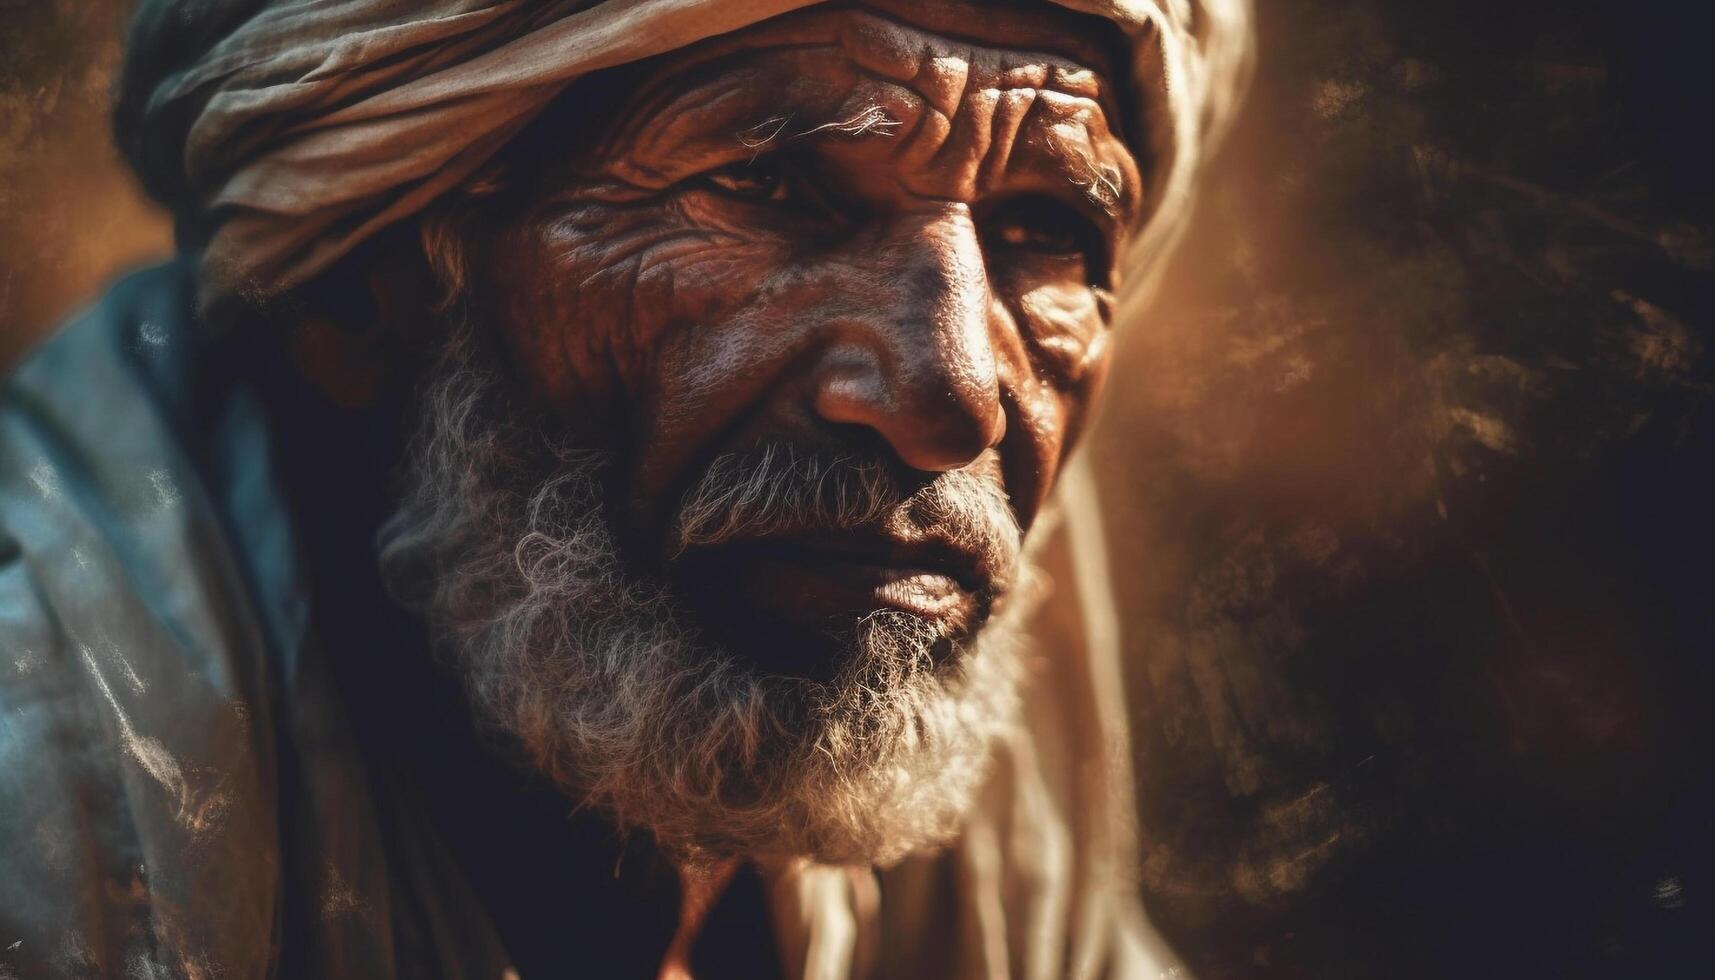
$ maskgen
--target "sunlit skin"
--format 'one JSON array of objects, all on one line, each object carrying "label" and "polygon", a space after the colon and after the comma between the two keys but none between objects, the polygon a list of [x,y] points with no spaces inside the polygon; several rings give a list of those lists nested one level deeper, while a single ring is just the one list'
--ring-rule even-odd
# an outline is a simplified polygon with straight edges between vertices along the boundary
[{"label": "sunlit skin", "polygon": [[[973,465],[1001,480],[1025,529],[1039,513],[1106,373],[1117,259],[1144,210],[1146,178],[1125,139],[1119,68],[1090,19],[1054,9],[891,1],[809,10],[675,54],[653,65],[600,138],[545,168],[548,176],[499,218],[484,277],[512,357],[536,400],[621,460],[623,530],[644,555],[657,548],[681,492],[715,456],[772,444],[886,460],[910,483]],[[788,551],[726,567],[727,586],[766,619],[813,626],[831,614],[895,607],[972,630],[983,569],[950,567],[900,530],[855,543],[793,542]]]}]

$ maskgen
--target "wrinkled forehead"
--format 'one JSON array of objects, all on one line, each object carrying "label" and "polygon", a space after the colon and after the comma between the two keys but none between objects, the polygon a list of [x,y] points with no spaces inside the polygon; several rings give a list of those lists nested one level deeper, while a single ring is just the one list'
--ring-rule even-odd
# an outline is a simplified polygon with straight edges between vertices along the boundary
[{"label": "wrinkled forehead", "polygon": [[736,54],[811,45],[832,46],[889,81],[910,81],[937,73],[946,58],[959,59],[982,65],[1031,63],[1049,66],[1070,75],[1087,75],[1101,82],[1105,96],[1116,100],[1106,107],[1117,111],[1126,78],[1127,42],[1111,22],[1043,0],[1008,0],[980,3],[957,0],[871,0],[861,3],[822,3],[718,37],[658,59],[645,74],[644,88],[667,83],[705,64],[731,58]]},{"label": "wrinkled forehead", "polygon": [[[1148,149],[1127,136],[1139,114],[1129,83],[1127,41],[1109,21],[1041,0],[1006,0],[983,3],[951,0],[871,0],[863,3],[822,3],[658,58],[629,69],[620,91],[609,96],[620,113],[609,135],[631,140],[685,120],[683,94],[720,76],[744,80],[780,95],[780,108],[813,111],[819,102],[833,112],[846,104],[852,82],[903,94],[913,110],[925,108],[949,117],[956,115],[971,92],[984,89],[1025,88],[1086,103],[1102,118],[1103,128],[1126,140],[1142,162]],[[705,119],[737,108],[716,102],[696,107]]]}]

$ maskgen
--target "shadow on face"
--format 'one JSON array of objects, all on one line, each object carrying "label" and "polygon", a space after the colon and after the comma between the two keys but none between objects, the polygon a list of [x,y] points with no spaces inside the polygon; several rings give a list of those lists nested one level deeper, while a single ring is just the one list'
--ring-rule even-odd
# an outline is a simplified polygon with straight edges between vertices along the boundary
[{"label": "shadow on face", "polygon": [[[1146,205],[1146,177],[1126,140],[1118,42],[1104,22],[1044,5],[884,4],[818,6],[577,87],[519,144],[500,187],[463,227],[486,260],[473,271],[478,306],[498,327],[529,396],[559,423],[618,459],[614,519],[635,563],[726,610],[708,619],[751,646],[824,633],[884,608],[912,612],[960,639],[978,628],[1011,569],[920,507],[919,519],[885,519],[854,527],[798,520],[759,525],[685,548],[670,546],[685,505],[718,467],[763,453],[883,472],[904,497],[947,486],[943,474],[974,474],[1010,502],[1013,520],[1027,530],[1046,499],[1105,373],[1116,261]],[[564,132],[599,132],[573,144]]]}]

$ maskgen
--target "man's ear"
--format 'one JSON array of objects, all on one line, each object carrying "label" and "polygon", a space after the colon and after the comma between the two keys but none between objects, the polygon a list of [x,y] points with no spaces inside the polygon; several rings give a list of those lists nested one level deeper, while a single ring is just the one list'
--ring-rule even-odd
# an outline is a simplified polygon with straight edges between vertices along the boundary
[{"label": "man's ear", "polygon": [[398,374],[418,359],[413,355],[431,332],[437,317],[432,305],[439,290],[421,250],[415,222],[407,222],[344,262],[341,269],[322,278],[304,296],[304,304],[289,327],[286,341],[290,358],[300,375],[332,402],[344,409],[356,410],[372,406]]}]

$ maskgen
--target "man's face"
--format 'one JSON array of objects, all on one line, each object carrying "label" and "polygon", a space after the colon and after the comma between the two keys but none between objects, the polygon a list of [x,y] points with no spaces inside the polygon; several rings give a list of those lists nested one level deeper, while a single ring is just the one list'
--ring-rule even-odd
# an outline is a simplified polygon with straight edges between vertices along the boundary
[{"label": "man's face", "polygon": [[[463,672],[475,706],[569,794],[683,854],[811,855],[835,863],[890,860],[951,835],[983,778],[991,741],[1012,722],[1017,664],[1008,638],[1023,603],[1005,601],[1021,564],[1022,538],[1044,502],[1105,369],[1114,262],[1146,199],[1137,163],[1118,135],[1111,59],[1092,20],[1040,6],[890,3],[810,9],[646,65],[594,130],[548,115],[515,147],[497,194],[424,230],[485,264],[449,270],[465,285],[462,319],[428,387],[408,495],[383,533],[383,566],[397,593],[425,612],[438,643]],[[563,131],[600,135],[569,149]]]},{"label": "man's face", "polygon": [[[1026,529],[1045,500],[1105,371],[1115,261],[1144,201],[1138,163],[1122,139],[1114,59],[1086,18],[1050,8],[892,1],[797,14],[677,54],[649,67],[601,136],[556,161],[499,229],[485,277],[490,307],[535,401],[619,460],[612,517],[630,559],[673,580],[713,634],[768,661],[772,649],[814,649],[816,638],[875,611],[892,609],[930,622],[952,639],[973,633],[1010,577],[1007,559],[923,521],[686,536],[681,499],[718,458],[772,447],[802,458],[849,458],[884,467],[908,489],[965,468],[1001,486]],[[785,672],[816,671],[817,663],[774,661]]]}]

